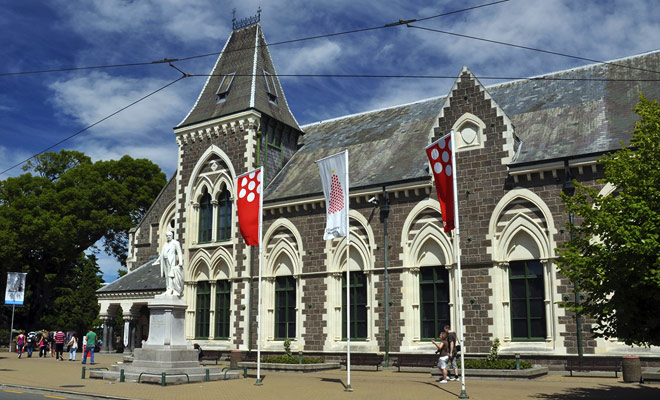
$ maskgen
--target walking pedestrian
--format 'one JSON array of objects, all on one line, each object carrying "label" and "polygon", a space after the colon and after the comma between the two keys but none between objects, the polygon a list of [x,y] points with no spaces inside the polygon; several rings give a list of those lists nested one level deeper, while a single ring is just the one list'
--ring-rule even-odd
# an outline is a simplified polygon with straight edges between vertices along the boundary
[{"label": "walking pedestrian", "polygon": [[16,339],[18,354],[18,358],[20,359],[22,355],[23,349],[25,345],[25,340],[26,338],[23,331],[20,331],[19,334]]},{"label": "walking pedestrian", "polygon": [[457,337],[455,332],[451,331],[450,325],[444,325],[444,330],[447,334],[447,338],[449,355],[449,369],[453,369],[454,375],[449,377],[449,380],[454,381],[459,381],[457,358],[460,347],[457,343]]},{"label": "walking pedestrian", "polygon": [[431,341],[437,348],[440,355],[438,365],[442,373],[442,379],[438,381],[442,384],[447,384],[447,364],[449,356],[448,355],[449,353],[447,341],[447,333],[443,331],[440,334],[440,344],[434,340]]},{"label": "walking pedestrian", "polygon": [[31,358],[32,356],[33,351],[36,345],[36,337],[37,339],[35,332],[30,332],[28,333],[27,338],[26,349],[28,358]]},{"label": "walking pedestrian", "polygon": [[66,334],[60,329],[55,333],[54,338],[55,345],[56,349],[56,360],[63,361],[63,349],[66,336]]},{"label": "walking pedestrian", "polygon": [[51,357],[55,357],[56,353],[55,342],[54,337],[56,332],[55,331],[51,331],[48,335],[48,340],[51,356]]},{"label": "walking pedestrian", "polygon": [[86,336],[86,340],[87,338],[85,349],[83,355],[82,364],[86,364],[87,356],[89,354],[91,354],[90,364],[94,364],[94,348],[96,344],[97,334],[90,328]]},{"label": "walking pedestrian", "polygon": [[78,334],[74,331],[68,343],[69,359],[69,361],[75,361],[76,359],[76,352],[78,348],[78,344],[76,335]]},{"label": "walking pedestrian", "polygon": [[48,353],[49,348],[48,345],[48,334],[45,330],[41,332],[41,336],[39,340],[39,355],[40,359],[42,357],[46,358]]}]

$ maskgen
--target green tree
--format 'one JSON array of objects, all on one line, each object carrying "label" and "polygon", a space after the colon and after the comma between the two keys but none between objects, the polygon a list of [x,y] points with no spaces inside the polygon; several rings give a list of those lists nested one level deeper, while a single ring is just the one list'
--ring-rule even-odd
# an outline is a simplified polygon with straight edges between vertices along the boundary
[{"label": "green tree", "polygon": [[636,123],[629,146],[601,158],[605,176],[601,183],[610,182],[617,190],[610,196],[598,196],[598,191],[574,181],[577,189],[573,197],[562,196],[567,208],[578,217],[573,231],[574,239],[560,247],[560,271],[578,285],[580,292],[587,294],[580,304],[569,303],[573,309],[595,319],[594,334],[599,337],[615,337],[627,344],[648,345],[660,345],[660,284],[660,107],[657,101],[650,101],[640,95],[640,101],[634,110],[642,119]]},{"label": "green tree", "polygon": [[[89,294],[98,289],[100,281],[91,275],[99,275],[95,257],[86,256],[84,252],[102,239],[103,250],[125,264],[128,230],[140,220],[166,182],[165,177],[158,166],[147,160],[125,156],[118,160],[93,162],[82,153],[74,151],[62,151],[58,153],[44,153],[25,166],[27,172],[17,177],[0,181],[0,276],[0,287],[4,290],[7,271],[27,272],[26,293],[26,306],[17,311],[17,323],[26,329],[38,327],[47,323],[61,323],[65,329],[80,327],[81,321],[53,320],[51,316],[69,312],[72,303],[68,300],[83,296],[86,302],[90,300]],[[91,312],[82,311],[87,326],[92,323]]]}]

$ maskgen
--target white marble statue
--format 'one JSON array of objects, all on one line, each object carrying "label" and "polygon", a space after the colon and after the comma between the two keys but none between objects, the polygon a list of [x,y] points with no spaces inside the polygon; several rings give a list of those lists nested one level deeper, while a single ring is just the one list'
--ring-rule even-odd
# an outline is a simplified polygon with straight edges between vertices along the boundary
[{"label": "white marble statue", "polygon": [[183,274],[183,259],[181,247],[178,241],[173,239],[173,232],[166,232],[166,243],[164,244],[158,259],[154,264],[160,264],[160,276],[166,276],[166,290],[163,294],[170,295],[174,295],[181,297],[183,293],[183,283],[184,279]]}]

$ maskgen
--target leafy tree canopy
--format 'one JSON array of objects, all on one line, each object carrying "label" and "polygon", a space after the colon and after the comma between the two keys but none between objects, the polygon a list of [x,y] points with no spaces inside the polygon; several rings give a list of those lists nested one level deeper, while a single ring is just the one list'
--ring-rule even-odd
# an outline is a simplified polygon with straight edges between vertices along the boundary
[{"label": "leafy tree canopy", "polygon": [[599,159],[604,167],[605,178],[601,183],[612,183],[616,189],[612,195],[598,197],[598,190],[582,185],[575,180],[576,190],[574,197],[562,196],[567,208],[577,216],[573,240],[562,245],[559,251],[561,257],[560,268],[562,273],[578,284],[581,293],[587,294],[583,302],[573,307],[596,320],[593,330],[597,337],[615,337],[627,344],[648,345],[660,345],[660,247],[660,107],[657,101],[650,101],[640,95],[640,101],[634,110],[642,119],[636,123],[629,146]]},{"label": "leafy tree canopy", "polygon": [[[3,291],[8,271],[27,272],[26,295],[26,306],[18,311],[17,325],[24,328],[57,328],[53,323],[65,329],[84,329],[84,323],[67,319],[63,314],[77,312],[89,325],[98,311],[94,293],[100,286],[99,269],[94,256],[88,256],[83,252],[102,239],[104,251],[125,265],[126,258],[128,230],[140,220],[166,182],[165,177],[158,166],[147,160],[125,156],[118,160],[93,162],[83,153],[75,151],[62,151],[58,153],[44,153],[27,164],[22,175],[0,181],[0,283]],[[96,310],[76,308],[81,301]],[[48,327],[37,327],[38,323],[49,323]]]}]

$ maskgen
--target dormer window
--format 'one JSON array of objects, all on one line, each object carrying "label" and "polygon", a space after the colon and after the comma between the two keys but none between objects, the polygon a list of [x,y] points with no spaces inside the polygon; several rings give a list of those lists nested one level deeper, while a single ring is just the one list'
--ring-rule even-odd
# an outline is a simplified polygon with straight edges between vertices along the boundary
[{"label": "dormer window", "polygon": [[269,73],[263,69],[263,73],[266,85],[266,91],[270,102],[277,104],[277,97],[278,97],[276,85],[274,77]]},{"label": "dormer window", "polygon": [[218,89],[216,93],[217,97],[217,101],[218,103],[226,101],[228,95],[235,75],[235,73],[231,73],[223,76],[220,84]]}]

